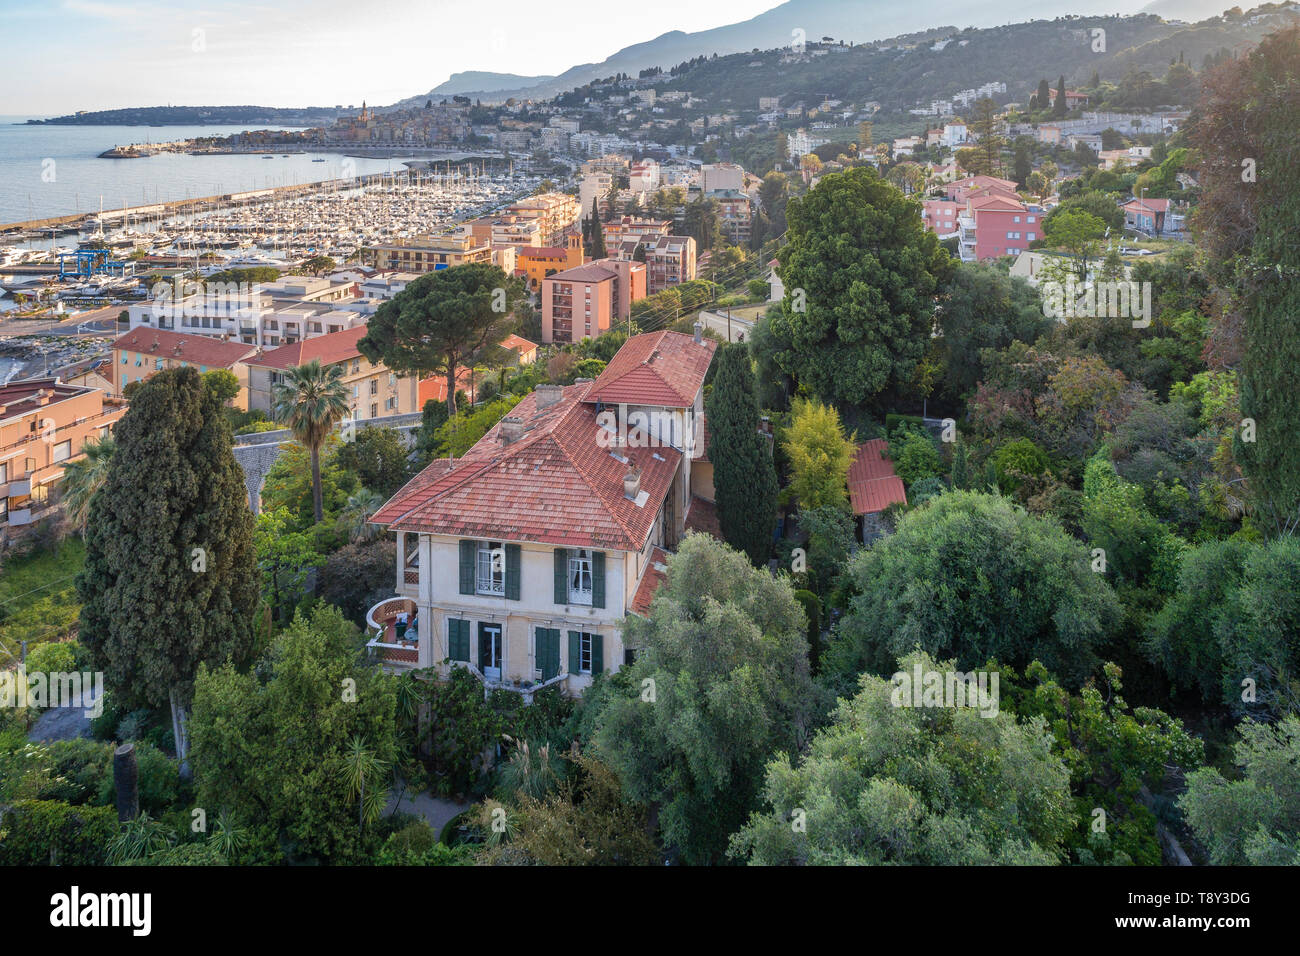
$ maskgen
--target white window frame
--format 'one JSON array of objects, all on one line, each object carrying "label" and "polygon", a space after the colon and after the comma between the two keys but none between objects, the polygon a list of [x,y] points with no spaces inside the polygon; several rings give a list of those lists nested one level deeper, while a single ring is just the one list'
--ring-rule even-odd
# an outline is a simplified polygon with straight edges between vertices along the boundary
[{"label": "white window frame", "polygon": [[[51,460],[56,463],[67,461],[72,457],[71,442],[71,438],[52,445],[51,456]],[[65,449],[64,453],[60,454],[60,449]]]},{"label": "white window frame", "polygon": [[475,578],[475,590],[478,595],[504,597],[506,573],[504,546],[502,542],[478,541],[476,545]]},{"label": "white window frame", "polygon": [[[576,549],[570,551],[568,556],[567,583],[569,603],[575,605],[591,606],[593,602],[593,567],[592,552],[587,549]],[[582,584],[584,577],[587,587],[583,589]],[[575,589],[575,581],[579,583]]]},{"label": "white window frame", "polygon": [[593,632],[580,632],[580,651],[579,674],[590,675],[592,672],[592,658],[593,636]]}]

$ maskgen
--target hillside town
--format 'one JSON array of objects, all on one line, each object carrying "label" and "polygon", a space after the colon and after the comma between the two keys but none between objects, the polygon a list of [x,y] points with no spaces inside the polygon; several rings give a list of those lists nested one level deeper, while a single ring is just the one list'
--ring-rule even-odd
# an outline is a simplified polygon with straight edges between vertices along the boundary
[{"label": "hillside town", "polygon": [[1248,868],[1300,863],[1300,458],[1292,428],[1300,405],[1300,191],[1296,183],[1300,4],[1270,4],[1190,23],[1148,14],[930,30],[884,40],[801,39],[617,74],[543,99],[467,91],[343,109],[328,126],[233,133],[215,148],[394,158],[392,170],[0,231],[0,756],[0,864],[19,866],[899,866]]}]

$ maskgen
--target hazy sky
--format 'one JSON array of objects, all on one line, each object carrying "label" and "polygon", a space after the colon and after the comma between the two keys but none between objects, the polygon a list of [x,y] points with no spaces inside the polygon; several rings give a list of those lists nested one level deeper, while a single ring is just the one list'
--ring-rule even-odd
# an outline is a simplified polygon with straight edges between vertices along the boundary
[{"label": "hazy sky", "polygon": [[624,47],[675,29],[691,32],[742,20],[777,5],[781,0],[656,0],[651,4],[586,0],[262,0],[0,0],[0,115],[59,114],[76,110],[155,105],[240,105],[293,106],[386,103],[427,91],[460,70],[485,70],[533,75],[558,73],[577,63],[597,62]]}]

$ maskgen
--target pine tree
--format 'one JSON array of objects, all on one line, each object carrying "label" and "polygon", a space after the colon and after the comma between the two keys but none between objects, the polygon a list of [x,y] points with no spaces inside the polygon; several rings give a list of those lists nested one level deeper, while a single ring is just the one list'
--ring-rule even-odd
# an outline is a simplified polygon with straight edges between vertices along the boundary
[{"label": "pine tree", "polygon": [[251,514],[242,470],[233,456],[231,431],[218,397],[205,388],[195,367],[184,367],[162,371],[140,387],[115,430],[116,450],[101,491],[92,498],[87,526],[85,566],[76,583],[81,603],[79,635],[119,706],[171,706],[177,755],[185,769],[188,750],[187,715],[198,665],[247,661],[253,649],[253,620],[260,598]]},{"label": "pine tree", "polygon": [[770,555],[776,518],[778,490],[772,454],[768,441],[759,431],[759,408],[756,396],[756,385],[748,347],[740,343],[723,347],[716,359],[717,369],[707,405],[706,422],[709,440],[709,455],[714,467],[715,498],[719,522],[724,539],[747,555],[753,564],[762,566]]}]

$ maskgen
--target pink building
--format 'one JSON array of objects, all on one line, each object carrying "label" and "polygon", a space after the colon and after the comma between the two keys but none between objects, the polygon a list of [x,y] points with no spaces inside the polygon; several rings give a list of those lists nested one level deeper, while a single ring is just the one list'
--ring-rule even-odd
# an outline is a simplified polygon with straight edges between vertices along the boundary
[{"label": "pink building", "polygon": [[638,262],[603,259],[547,276],[542,283],[542,342],[548,344],[554,342],[567,343],[580,341],[583,337],[595,337],[608,330],[614,322],[629,318],[631,302],[646,296],[646,265]]},{"label": "pink building", "polygon": [[957,202],[946,199],[927,199],[922,202],[922,217],[924,228],[942,238],[956,234],[959,230],[959,215],[962,208]]},{"label": "pink building", "polygon": [[1015,199],[1017,195],[1017,184],[1013,181],[986,175],[976,175],[957,180],[949,184],[945,190],[947,198],[960,204],[964,204],[974,194],[993,192],[1000,192],[1005,194],[1010,198]]},{"label": "pink building", "polygon": [[959,220],[961,237],[960,256],[963,261],[983,260],[1009,255],[1016,255],[1028,249],[1029,243],[1041,237],[1042,212],[998,191],[968,199]]}]

